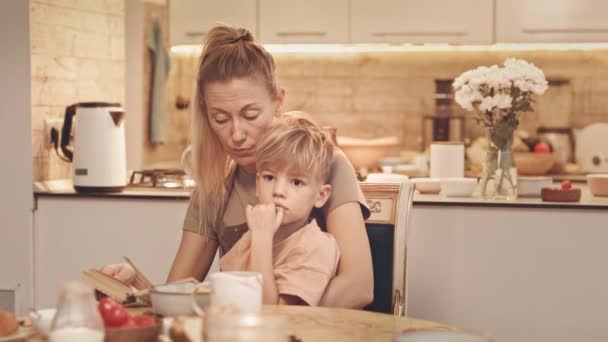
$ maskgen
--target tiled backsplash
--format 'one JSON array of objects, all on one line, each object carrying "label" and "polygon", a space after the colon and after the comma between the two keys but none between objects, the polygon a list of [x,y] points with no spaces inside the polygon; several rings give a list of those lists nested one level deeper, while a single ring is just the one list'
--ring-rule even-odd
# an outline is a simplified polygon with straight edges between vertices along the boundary
[{"label": "tiled backsplash", "polygon": [[32,81],[32,114],[33,160],[34,180],[43,180],[70,177],[71,165],[59,159],[53,150],[47,149],[43,130],[45,118],[63,118],[65,107],[76,102],[91,101],[103,101],[124,103],[125,64],[124,31],[124,0],[77,1],[73,0],[30,0],[31,63]]},{"label": "tiled backsplash", "polygon": [[[482,65],[500,64],[508,57],[518,57],[534,63],[544,70],[547,78],[551,80],[569,80],[568,84],[550,88],[537,103],[537,112],[524,114],[520,127],[533,133],[539,125],[559,125],[567,123],[574,127],[582,127],[592,122],[608,121],[608,51],[602,50],[580,51],[485,51],[380,52],[342,55],[275,54],[280,85],[287,90],[285,110],[302,110],[310,113],[320,123],[337,127],[339,135],[369,138],[393,135],[400,137],[402,149],[420,150],[422,116],[434,112],[435,79],[452,79],[467,70]],[[189,112],[176,110],[174,104],[176,95],[191,96],[199,56],[192,55],[174,54],[172,58],[172,69],[169,80],[168,100],[171,108],[167,127],[169,136],[174,136],[173,142],[183,137],[184,128],[189,126]],[[476,125],[470,113],[467,113],[467,134],[473,138],[482,132]],[[183,150],[186,142],[182,140],[175,150]],[[454,103],[454,112],[466,114]],[[148,155],[146,160],[153,160],[154,156]]]}]

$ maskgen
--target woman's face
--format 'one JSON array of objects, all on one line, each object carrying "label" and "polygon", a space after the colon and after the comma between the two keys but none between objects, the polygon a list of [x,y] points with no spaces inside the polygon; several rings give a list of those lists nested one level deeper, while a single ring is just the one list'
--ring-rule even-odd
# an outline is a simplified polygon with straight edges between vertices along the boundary
[{"label": "woman's face", "polygon": [[283,99],[283,90],[279,91],[277,96],[273,97],[260,77],[251,76],[242,78],[237,78],[226,81],[209,82],[204,85],[204,89],[206,109],[211,129],[217,134],[226,151],[235,162],[249,172],[255,171],[255,147],[261,136],[270,125],[274,117],[278,115]]}]

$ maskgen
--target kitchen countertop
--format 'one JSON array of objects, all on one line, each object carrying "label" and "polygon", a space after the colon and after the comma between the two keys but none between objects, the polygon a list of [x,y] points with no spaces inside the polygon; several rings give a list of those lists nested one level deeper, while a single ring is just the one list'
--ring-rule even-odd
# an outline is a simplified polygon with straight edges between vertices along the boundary
[{"label": "kitchen countertop", "polygon": [[[608,197],[596,197],[591,194],[586,184],[575,184],[575,187],[580,187],[582,191],[582,197],[580,202],[567,203],[542,201],[540,197],[522,197],[508,201],[486,200],[475,193],[473,197],[446,197],[439,194],[414,194],[414,205],[441,206],[492,207],[550,208],[579,209],[593,209],[608,210]],[[130,198],[151,199],[165,199],[188,200],[190,196],[190,191],[186,189],[128,188],[118,193],[76,193],[69,180],[56,180],[52,181],[34,183],[34,196],[84,197]]]}]

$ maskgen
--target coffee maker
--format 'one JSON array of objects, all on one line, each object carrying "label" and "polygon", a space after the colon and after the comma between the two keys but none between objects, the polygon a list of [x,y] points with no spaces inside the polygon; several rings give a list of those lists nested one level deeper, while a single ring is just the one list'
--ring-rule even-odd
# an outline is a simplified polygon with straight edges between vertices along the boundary
[{"label": "coffee maker", "polygon": [[452,79],[435,79],[435,86],[436,90],[435,95],[435,113],[423,116],[422,129],[422,150],[426,149],[432,141],[457,141],[464,142],[465,138],[465,119],[463,115],[454,114],[452,106],[453,100]]}]

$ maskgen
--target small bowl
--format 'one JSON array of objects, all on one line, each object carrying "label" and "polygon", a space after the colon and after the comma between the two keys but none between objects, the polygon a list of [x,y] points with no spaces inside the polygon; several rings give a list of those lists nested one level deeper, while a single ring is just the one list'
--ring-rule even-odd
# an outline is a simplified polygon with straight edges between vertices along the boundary
[{"label": "small bowl", "polygon": [[515,166],[517,170],[520,175],[528,175],[532,176],[539,175],[545,175],[550,171],[554,164],[554,154],[552,153],[519,152],[514,152],[513,157],[515,162]]},{"label": "small bowl", "polygon": [[105,328],[105,337],[104,342],[128,342],[132,341],[145,342],[156,342],[162,329],[162,322],[156,318],[154,325],[142,327],[125,327]]},{"label": "small bowl", "polygon": [[541,196],[543,201],[560,202],[576,202],[580,201],[581,197],[581,192],[580,188],[563,189],[557,188],[543,188],[541,191]]},{"label": "small bowl", "polygon": [[595,196],[608,196],[608,174],[588,174],[587,177],[587,181],[589,188],[590,192]]},{"label": "small bowl", "polygon": [[451,197],[471,197],[477,185],[477,178],[441,178],[440,180],[441,192],[444,196]]},{"label": "small bowl", "polygon": [[370,173],[367,177],[365,181],[365,182],[374,183],[400,183],[409,179],[409,177],[404,175],[399,174],[385,173]]},{"label": "small bowl", "polygon": [[204,309],[209,305],[210,299],[210,288],[207,283],[199,284],[195,282],[188,282],[184,283],[176,283],[154,286],[150,291],[150,298],[154,312],[163,316],[196,315],[193,306],[193,294],[196,289],[196,294],[194,294],[197,304],[200,308]]},{"label": "small bowl", "polygon": [[337,141],[339,149],[343,151],[356,169],[365,168],[372,170],[379,167],[381,161],[390,152],[391,148],[394,148],[398,146],[399,142],[397,137],[389,137],[374,139],[362,139],[342,136],[338,136]]},{"label": "small bowl", "polygon": [[541,188],[547,188],[551,187],[553,183],[553,179],[550,177],[518,177],[517,182],[518,192],[518,196],[523,197],[541,197]]},{"label": "small bowl", "polygon": [[47,309],[43,309],[35,311],[30,311],[29,316],[32,322],[33,327],[42,335],[46,336],[50,333],[51,327],[52,322],[56,313],[56,309],[52,308]]},{"label": "small bowl", "polygon": [[415,189],[422,194],[439,194],[441,191],[441,184],[439,179],[435,178],[413,178],[411,182],[415,184]]}]

